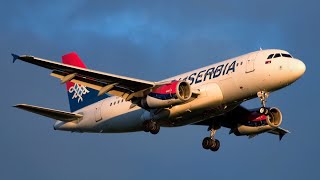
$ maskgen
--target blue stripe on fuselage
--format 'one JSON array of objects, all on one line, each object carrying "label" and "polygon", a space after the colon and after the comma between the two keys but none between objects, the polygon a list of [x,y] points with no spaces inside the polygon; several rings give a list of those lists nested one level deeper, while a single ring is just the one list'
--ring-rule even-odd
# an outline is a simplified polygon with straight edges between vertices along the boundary
[{"label": "blue stripe on fuselage", "polygon": [[161,94],[152,92],[148,94],[150,96],[154,98],[164,100],[173,99],[177,99],[177,95],[175,94]]}]

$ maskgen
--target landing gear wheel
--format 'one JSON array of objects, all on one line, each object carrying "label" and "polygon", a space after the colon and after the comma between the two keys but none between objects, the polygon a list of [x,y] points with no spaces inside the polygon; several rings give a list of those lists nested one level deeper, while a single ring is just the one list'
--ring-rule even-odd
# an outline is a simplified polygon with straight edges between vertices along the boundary
[{"label": "landing gear wheel", "polygon": [[152,134],[157,134],[160,130],[160,125],[155,122],[154,122],[150,120],[146,120],[148,121],[144,121],[143,124],[143,130],[146,132],[150,132]]},{"label": "landing gear wheel", "polygon": [[150,132],[150,126],[151,122],[150,124],[151,121],[144,121],[143,124],[143,130],[146,132]]},{"label": "landing gear wheel", "polygon": [[203,148],[208,150],[209,148],[212,151],[218,151],[220,147],[220,141],[214,138],[215,135],[217,130],[221,127],[221,124],[216,122],[213,122],[211,126],[210,125],[208,129],[210,132],[210,137],[205,137],[202,142],[202,146]]},{"label": "landing gear wheel", "polygon": [[205,149],[210,149],[211,151],[215,151],[214,152],[219,150],[220,146],[220,141],[216,139],[212,139],[209,137],[207,137],[203,139],[202,146]]},{"label": "landing gear wheel", "polygon": [[213,140],[209,137],[207,137],[203,139],[202,146],[204,149],[210,149],[213,144]]},{"label": "landing gear wheel", "polygon": [[156,122],[150,131],[150,133],[155,135],[155,134],[159,133],[160,129],[160,127]]},{"label": "landing gear wheel", "polygon": [[260,115],[261,114],[265,114],[266,116],[269,112],[269,109],[265,107],[261,107],[259,110]]},{"label": "landing gear wheel", "polygon": [[212,142],[214,142],[212,146],[211,148],[210,146],[210,150],[216,152],[214,151],[218,151],[220,147],[220,141],[216,139]]}]

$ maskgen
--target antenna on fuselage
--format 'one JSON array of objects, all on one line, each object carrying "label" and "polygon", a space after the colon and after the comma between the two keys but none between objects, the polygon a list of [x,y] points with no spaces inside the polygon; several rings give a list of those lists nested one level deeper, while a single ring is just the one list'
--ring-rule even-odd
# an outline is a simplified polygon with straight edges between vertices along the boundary
[{"label": "antenna on fuselage", "polygon": [[260,46],[260,51],[262,51],[262,48]]}]

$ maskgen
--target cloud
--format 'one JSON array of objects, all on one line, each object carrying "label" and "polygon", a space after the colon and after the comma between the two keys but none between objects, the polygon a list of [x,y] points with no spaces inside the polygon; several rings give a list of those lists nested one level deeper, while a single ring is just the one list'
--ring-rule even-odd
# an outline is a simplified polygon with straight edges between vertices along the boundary
[{"label": "cloud", "polygon": [[[317,176],[316,172],[317,154],[319,147],[316,143],[317,129],[312,112],[317,112],[317,86],[320,62],[317,58],[320,26],[319,20],[319,1],[278,1],[274,0],[264,1],[241,1],[235,0],[227,1],[205,0],[201,1],[189,0],[182,1],[166,0],[160,1],[140,0],[134,1],[128,0],[120,1],[98,0],[43,1],[39,0],[19,1],[10,0],[2,3],[0,7],[0,22],[1,26],[0,49],[2,86],[1,91],[2,123],[0,134],[2,160],[0,166],[3,171],[0,175],[1,179],[9,179],[13,177],[39,179],[56,179],[64,175],[81,179],[87,179],[91,177],[87,172],[92,172],[96,178],[104,178],[106,174],[112,179],[125,179],[129,177],[149,178],[157,174],[156,178],[164,179],[180,171],[181,178],[211,178],[210,174],[184,173],[196,172],[194,166],[195,162],[203,172],[212,172],[213,162],[220,162],[214,176],[221,179],[231,178],[235,174],[240,177],[247,175],[247,168],[241,166],[241,162],[256,163],[256,158],[262,158],[261,164],[251,167],[252,176],[259,176],[260,169],[268,169],[270,165],[275,166],[274,160],[261,155],[261,150],[266,149],[277,154],[277,163],[275,169],[285,167],[290,173],[283,171],[276,171],[271,175],[263,176],[267,179],[275,176],[293,178],[307,175],[311,179]],[[76,50],[89,67],[111,73],[155,81],[258,49],[283,48],[307,63],[306,76],[284,91],[279,91],[271,96],[270,103],[275,104],[283,110],[285,117],[284,123],[292,132],[285,141],[273,146],[275,139],[262,135],[251,141],[241,138],[227,136],[228,132],[223,130],[218,136],[224,140],[224,149],[215,155],[201,151],[201,139],[207,135],[206,128],[189,126],[173,129],[166,129],[158,136],[151,137],[142,133],[106,135],[88,134],[72,134],[51,131],[51,121],[46,121],[37,116],[13,109],[11,106],[17,103],[28,103],[66,110],[68,109],[65,87],[56,79],[49,77],[49,71],[34,66],[19,62],[12,64],[10,53],[29,54],[53,60],[60,61],[60,55]],[[254,100],[248,105],[259,106],[258,100]],[[307,117],[309,121],[302,126],[300,121]],[[297,140],[304,148],[297,148]],[[128,173],[123,173],[123,169],[130,169]],[[238,173],[229,173],[224,170],[231,170]],[[159,169],[168,173],[157,173]],[[308,102],[311,98],[316,103]],[[239,153],[234,153],[234,146]],[[295,156],[300,153],[306,156]],[[234,168],[229,162],[234,162]],[[298,164],[292,167],[288,164]]]}]

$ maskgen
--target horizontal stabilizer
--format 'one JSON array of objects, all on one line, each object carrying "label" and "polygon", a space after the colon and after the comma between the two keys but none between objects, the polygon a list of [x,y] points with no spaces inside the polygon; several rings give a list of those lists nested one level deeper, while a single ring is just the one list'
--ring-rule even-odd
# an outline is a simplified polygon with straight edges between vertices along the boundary
[{"label": "horizontal stabilizer", "polygon": [[47,117],[57,120],[63,121],[65,122],[69,122],[80,119],[84,116],[80,114],[73,113],[57,110],[41,107],[29,105],[27,104],[18,104],[14,106],[14,107],[27,111],[41,115]]}]

